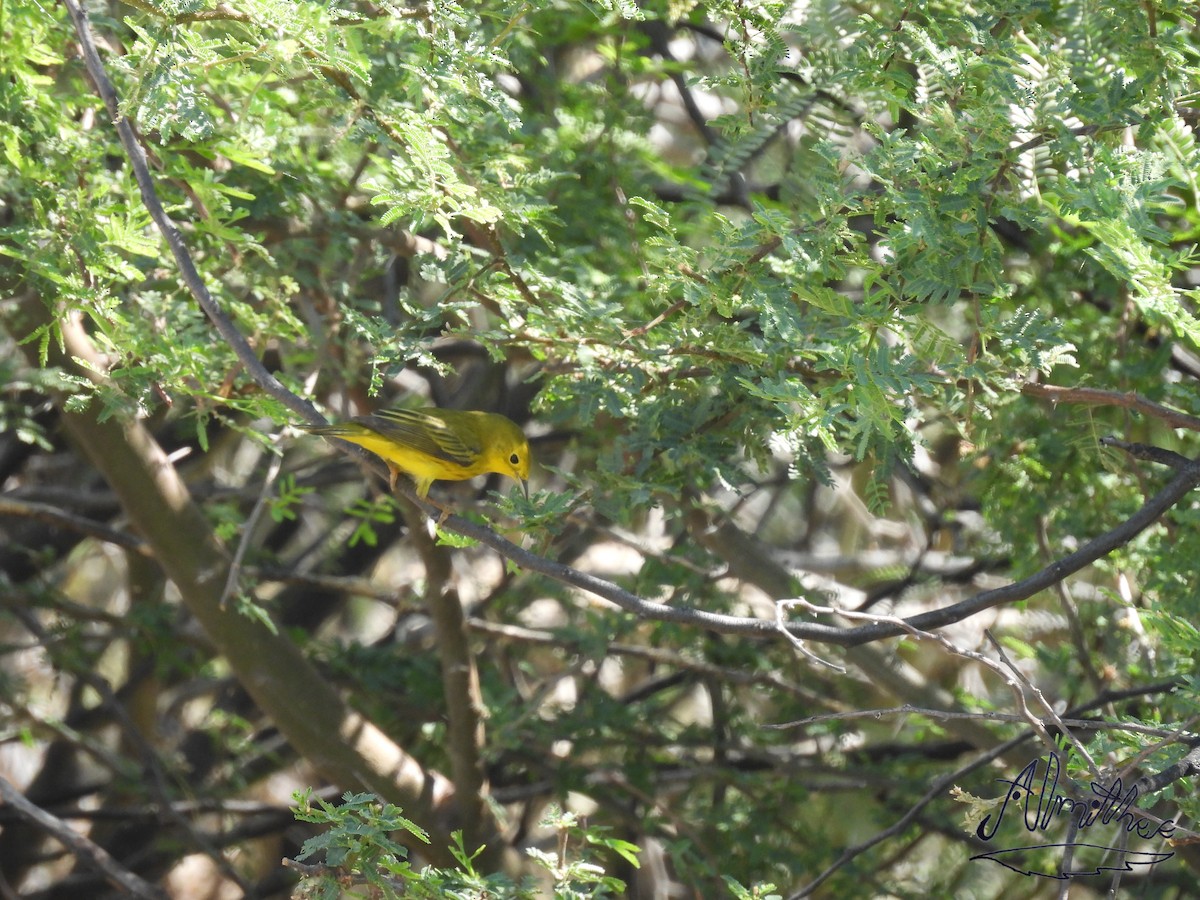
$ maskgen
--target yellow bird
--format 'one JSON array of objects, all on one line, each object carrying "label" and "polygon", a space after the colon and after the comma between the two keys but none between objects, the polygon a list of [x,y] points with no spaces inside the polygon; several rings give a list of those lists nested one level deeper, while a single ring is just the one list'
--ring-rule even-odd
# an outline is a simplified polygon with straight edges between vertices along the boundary
[{"label": "yellow bird", "polygon": [[398,473],[404,472],[413,478],[418,496],[425,499],[434,480],[466,480],[485,473],[496,473],[512,477],[520,483],[527,498],[530,452],[526,437],[518,425],[502,415],[478,411],[423,408],[385,410],[340,424],[325,426],[298,426],[309,433],[337,438],[361,446],[382,458],[389,466],[391,487],[394,492]]}]

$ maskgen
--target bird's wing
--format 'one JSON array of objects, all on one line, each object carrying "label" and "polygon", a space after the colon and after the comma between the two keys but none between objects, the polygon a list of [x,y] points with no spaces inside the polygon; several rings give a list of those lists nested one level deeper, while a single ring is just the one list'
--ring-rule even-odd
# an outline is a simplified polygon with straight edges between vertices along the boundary
[{"label": "bird's wing", "polygon": [[380,411],[373,415],[362,417],[356,420],[387,438],[432,457],[465,466],[469,466],[476,461],[482,449],[472,439],[472,434],[465,438],[439,417],[420,410],[394,409]]}]

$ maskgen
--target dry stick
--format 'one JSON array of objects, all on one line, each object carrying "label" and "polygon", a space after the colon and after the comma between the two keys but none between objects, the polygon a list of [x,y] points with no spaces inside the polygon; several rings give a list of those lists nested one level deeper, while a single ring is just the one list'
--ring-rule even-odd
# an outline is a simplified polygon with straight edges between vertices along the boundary
[{"label": "dry stick", "polygon": [[166,894],[157,887],[119,865],[107,851],[70,827],[66,822],[47,812],[31,802],[3,777],[0,777],[0,798],[8,805],[50,834],[68,849],[76,859],[88,861],[113,884],[129,895],[146,900],[164,900]]},{"label": "dry stick", "polygon": [[[1086,748],[1074,735],[1039,689],[1024,675],[1004,650],[1002,646],[989,629],[985,629],[985,635],[1005,666],[1012,674],[1014,680],[1014,689],[1023,699],[1026,690],[1034,696],[1045,711],[1047,716],[1069,741],[1079,757],[1086,765],[1091,775],[1097,779],[1101,778],[1099,767]],[[1032,711],[1027,710],[1032,718]],[[1052,750],[1054,745],[1051,740]]]},{"label": "dry stick", "polygon": [[808,649],[805,642],[790,633],[784,619],[785,611],[793,606],[797,605],[797,601],[790,599],[775,600],[775,618],[777,631],[785,637],[799,653],[815,663],[829,668],[840,674],[846,674],[847,670],[845,666],[821,658]]}]

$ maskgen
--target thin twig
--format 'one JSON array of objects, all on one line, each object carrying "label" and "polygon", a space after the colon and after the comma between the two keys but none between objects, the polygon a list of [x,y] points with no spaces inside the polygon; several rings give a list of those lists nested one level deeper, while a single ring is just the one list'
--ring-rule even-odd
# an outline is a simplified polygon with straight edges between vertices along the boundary
[{"label": "thin twig", "polygon": [[978,652],[959,647],[943,635],[921,630],[895,616],[817,606],[799,597],[786,602],[800,606],[816,614],[829,615],[839,615],[852,619],[898,625],[908,634],[918,640],[930,640],[940,645],[951,654],[980,664],[997,674],[1012,691],[1015,703],[1024,718],[1051,752],[1057,746],[1040,719],[1029,710],[1024,693],[1019,682],[1008,675],[1002,665]]},{"label": "thin twig", "polygon": [[282,455],[272,454],[268,469],[255,505],[243,526],[241,538],[229,569],[224,587],[218,604],[220,608],[224,609],[228,600],[237,589],[242,570],[243,562],[253,537],[257,524],[268,504],[268,495],[273,484],[281,469],[283,461]]},{"label": "thin twig", "polygon": [[989,629],[985,629],[985,635],[997,653],[1005,667],[1010,671],[1023,696],[1025,691],[1033,694],[1061,734],[1069,740],[1077,755],[1085,763],[1093,777],[1100,779],[1101,775],[1099,767],[1086,748],[1074,735],[1039,689],[1031,682],[1009,657],[1007,653]]},{"label": "thin twig", "polygon": [[796,651],[814,663],[825,666],[840,674],[846,674],[847,670],[845,667],[822,658],[810,651],[802,640],[790,633],[784,618],[785,611],[800,601],[789,599],[783,599],[775,602],[776,621],[776,628],[792,645]]},{"label": "thin twig", "polygon": [[[784,730],[831,722],[852,721],[860,719],[878,720],[885,717],[911,715],[916,715],[937,720],[971,719],[1013,723],[1025,723],[1025,717],[1015,714],[984,711],[956,711],[917,707],[909,704],[892,707],[819,714],[787,722],[766,724],[764,728],[775,730]],[[1129,723],[1062,717],[1061,722],[1065,725],[1083,731],[1123,731],[1161,738],[1167,743],[1200,741],[1200,734],[1183,729],[1168,729]]]}]

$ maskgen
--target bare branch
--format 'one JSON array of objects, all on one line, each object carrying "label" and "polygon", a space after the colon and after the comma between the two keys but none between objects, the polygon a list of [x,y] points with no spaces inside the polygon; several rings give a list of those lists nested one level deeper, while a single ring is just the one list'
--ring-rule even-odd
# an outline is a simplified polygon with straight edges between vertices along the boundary
[{"label": "bare branch", "polygon": [[1141,778],[1136,784],[1140,792],[1152,793],[1163,789],[1178,780],[1200,776],[1200,747],[1193,747],[1182,759],[1158,773]]},{"label": "bare branch", "polygon": [[1025,383],[1021,391],[1027,395],[1049,400],[1055,403],[1063,402],[1090,405],[1106,405],[1135,410],[1164,422],[1172,427],[1200,432],[1200,418],[1169,408],[1131,392],[1120,392],[1087,387],[1068,387],[1035,383]]},{"label": "bare branch", "polygon": [[1025,691],[1032,693],[1061,734],[1067,738],[1076,752],[1086,765],[1093,777],[1100,778],[1100,772],[1097,764],[1081,741],[1076,738],[1040,690],[1022,673],[1017,665],[1013,662],[990,630],[985,630],[985,635],[997,653],[1006,668],[1011,672],[1014,691],[1018,696],[1023,710],[1044,742],[1049,744],[1051,750],[1055,743],[1046,730],[1044,724],[1034,713],[1025,706]]},{"label": "bare branch", "polygon": [[[852,721],[860,719],[878,720],[885,717],[915,715],[937,720],[972,719],[1012,723],[1027,723],[1026,717],[1020,715],[982,710],[972,711],[957,711],[918,707],[908,703],[895,707],[846,711],[820,714],[782,723],[767,724],[762,727],[773,730],[784,730],[833,721]],[[1061,717],[1061,721],[1064,725],[1083,731],[1124,731],[1162,738],[1168,741],[1200,742],[1200,734],[1181,729],[1160,728],[1125,722],[1107,722],[1099,720]]]},{"label": "bare branch", "polygon": [[73,514],[54,506],[37,502],[19,500],[7,494],[0,497],[0,516],[21,517],[40,521],[69,530],[139,553],[149,555],[149,549],[145,542],[135,536],[87,518]]},{"label": "bare branch", "polygon": [[1099,443],[1103,446],[1110,446],[1123,450],[1132,457],[1161,464],[1179,470],[1189,462],[1188,458],[1176,452],[1150,445],[1122,441],[1113,436],[1101,437]]},{"label": "bare branch", "polygon": [[166,893],[122,866],[103,848],[77,832],[65,822],[32,803],[1,775],[0,777],[0,799],[55,838],[79,860],[99,870],[114,885],[131,896],[148,900],[164,900]]},{"label": "bare branch", "polygon": [[[1029,577],[1005,586],[985,591],[963,601],[901,620],[873,622],[867,625],[849,628],[813,623],[787,622],[787,632],[800,639],[846,646],[856,646],[904,634],[910,628],[926,631],[959,622],[985,609],[1026,599],[1052,586],[1128,542],[1160,519],[1170,508],[1200,484],[1200,461],[1192,461],[1127,520]],[[648,602],[611,582],[545,558],[517,546],[489,528],[454,514],[443,519],[442,526],[479,541],[518,565],[600,597],[641,618],[685,624],[722,633],[767,637],[780,635],[775,620],[735,616],[686,607]],[[407,484],[400,490],[416,503],[415,494]],[[434,506],[423,504],[428,513],[437,515]]]},{"label": "bare branch", "polygon": [[242,527],[242,535],[230,566],[218,606],[223,608],[237,589],[243,567],[245,555],[248,550],[258,523],[267,506],[268,494],[282,466],[282,455],[273,455],[254,507]]}]

